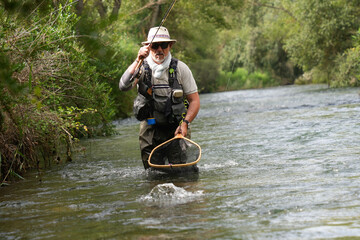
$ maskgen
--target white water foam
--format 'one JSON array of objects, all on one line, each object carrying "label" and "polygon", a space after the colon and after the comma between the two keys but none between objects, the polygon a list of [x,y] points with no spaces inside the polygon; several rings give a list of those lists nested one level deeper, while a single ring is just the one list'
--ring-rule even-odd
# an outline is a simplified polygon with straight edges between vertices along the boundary
[{"label": "white water foam", "polygon": [[191,192],[187,191],[183,188],[175,186],[173,183],[166,183],[164,184],[160,184],[154,187],[149,194],[141,197],[140,200],[152,206],[171,206],[181,204],[183,204],[194,201],[198,199],[203,195],[203,191],[201,190],[195,192]]},{"label": "white water foam", "polygon": [[206,163],[202,165],[200,165],[198,166],[202,169],[209,170],[215,170],[221,168],[227,169],[226,168],[238,166],[239,164],[238,162],[231,160],[227,160],[229,161],[221,162],[216,162]]}]

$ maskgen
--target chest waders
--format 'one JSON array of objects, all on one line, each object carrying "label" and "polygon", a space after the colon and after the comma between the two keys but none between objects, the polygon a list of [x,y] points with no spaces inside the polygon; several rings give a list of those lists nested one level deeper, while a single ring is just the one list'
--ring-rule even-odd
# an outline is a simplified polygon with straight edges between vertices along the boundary
[{"label": "chest waders", "polygon": [[144,70],[144,77],[138,83],[138,95],[134,102],[134,116],[140,121],[151,118],[155,118],[155,124],[159,126],[174,125],[179,125],[185,117],[187,111],[188,103],[183,93],[183,90],[177,79],[177,67],[178,59],[172,58],[169,66],[168,81],[164,80],[160,80],[155,83],[152,82],[152,71],[145,60],[143,64]]}]

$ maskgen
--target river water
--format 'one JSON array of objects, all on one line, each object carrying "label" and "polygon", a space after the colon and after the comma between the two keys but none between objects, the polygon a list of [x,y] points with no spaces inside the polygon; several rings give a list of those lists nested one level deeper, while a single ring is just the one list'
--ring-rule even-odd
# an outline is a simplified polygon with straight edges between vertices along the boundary
[{"label": "river water", "polygon": [[199,174],[176,176],[143,171],[137,139],[138,123],[132,118],[115,123],[120,135],[87,140],[80,143],[86,150],[78,153],[72,163],[53,167],[43,173],[40,182],[37,173],[28,173],[24,181],[0,189],[0,239],[323,239],[360,237],[360,104],[359,89],[330,89],[322,85],[291,86],[257,90],[236,91],[201,95],[201,111],[192,125],[192,139],[202,146],[202,158],[198,165],[200,170]]}]

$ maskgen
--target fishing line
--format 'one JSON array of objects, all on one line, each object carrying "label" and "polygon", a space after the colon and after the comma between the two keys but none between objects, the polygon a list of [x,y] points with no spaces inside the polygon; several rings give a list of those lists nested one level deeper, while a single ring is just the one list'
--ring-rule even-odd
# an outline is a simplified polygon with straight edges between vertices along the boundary
[{"label": "fishing line", "polygon": [[[235,72],[233,72],[235,64],[239,55],[238,50],[239,52],[240,47],[240,45],[237,49],[237,52],[234,60],[232,66],[231,70],[231,74],[232,74]],[[228,79],[226,87],[226,92],[228,89],[229,84],[231,76],[232,75],[230,75]]]},{"label": "fishing line", "polygon": [[166,19],[168,16],[174,5],[176,1],[177,0],[174,0],[168,9],[160,24],[160,25],[157,30],[151,41],[149,45],[151,45],[155,37],[159,30],[166,20]]},{"label": "fishing line", "polygon": [[[232,67],[231,72],[231,74],[233,74],[234,66],[238,56],[238,54],[236,54]],[[231,76],[229,76],[226,87],[226,90],[228,90],[229,83]]]}]

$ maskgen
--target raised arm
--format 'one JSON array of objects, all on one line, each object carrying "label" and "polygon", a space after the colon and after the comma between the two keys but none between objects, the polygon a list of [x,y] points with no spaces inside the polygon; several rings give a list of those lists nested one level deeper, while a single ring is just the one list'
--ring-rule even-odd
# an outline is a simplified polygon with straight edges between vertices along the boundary
[{"label": "raised arm", "polygon": [[122,91],[127,91],[129,90],[136,85],[136,79],[131,77],[133,76],[134,72],[135,74],[136,67],[140,61],[144,59],[149,55],[150,49],[149,44],[148,46],[144,46],[140,48],[136,59],[135,60],[127,69],[123,74],[119,82],[119,89]]}]

